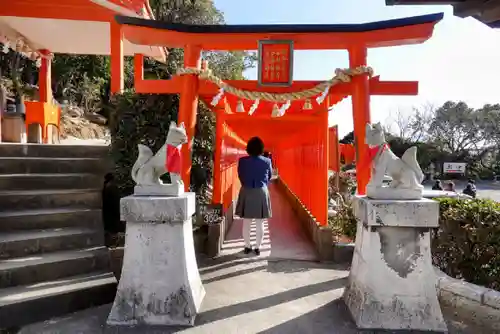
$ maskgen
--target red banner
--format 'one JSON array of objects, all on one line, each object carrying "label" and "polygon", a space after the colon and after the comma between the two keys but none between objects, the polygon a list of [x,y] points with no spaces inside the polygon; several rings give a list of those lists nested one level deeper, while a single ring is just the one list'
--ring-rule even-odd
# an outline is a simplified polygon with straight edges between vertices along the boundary
[{"label": "red banner", "polygon": [[259,79],[259,84],[263,86],[288,86],[292,84],[293,62],[293,43],[290,41],[259,41],[259,71],[258,75]]}]

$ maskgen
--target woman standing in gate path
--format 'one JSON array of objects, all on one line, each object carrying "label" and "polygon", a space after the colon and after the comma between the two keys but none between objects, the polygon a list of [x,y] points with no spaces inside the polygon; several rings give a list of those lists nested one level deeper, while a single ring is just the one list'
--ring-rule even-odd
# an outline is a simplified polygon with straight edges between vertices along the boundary
[{"label": "woman standing in gate path", "polygon": [[264,220],[272,216],[271,204],[268,187],[272,174],[272,167],[271,160],[263,156],[264,150],[264,142],[258,137],[253,137],[248,141],[246,150],[249,156],[240,158],[238,162],[238,174],[240,182],[242,186],[239,195],[236,207],[236,215],[243,219],[243,235],[245,244],[244,253],[249,254],[252,250],[250,234],[252,220],[256,222],[256,243],[254,251],[256,255],[260,255],[260,248],[263,238],[263,224]]}]

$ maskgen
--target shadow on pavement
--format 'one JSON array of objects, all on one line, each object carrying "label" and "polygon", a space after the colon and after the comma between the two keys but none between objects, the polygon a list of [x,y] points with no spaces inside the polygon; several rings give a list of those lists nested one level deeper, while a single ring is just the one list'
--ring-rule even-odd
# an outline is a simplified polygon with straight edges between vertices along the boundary
[{"label": "shadow on pavement", "polygon": [[201,325],[237,316],[243,314],[268,308],[284,303],[322,292],[343,288],[347,281],[347,278],[339,278],[336,279],[292,289],[272,295],[233,305],[214,309],[200,313],[196,320],[196,325]]},{"label": "shadow on pavement", "polygon": [[354,334],[359,333],[342,299],[339,298],[316,309],[286,322],[263,331],[258,332],[258,334],[291,334],[295,333],[308,334],[329,333],[342,334]]}]

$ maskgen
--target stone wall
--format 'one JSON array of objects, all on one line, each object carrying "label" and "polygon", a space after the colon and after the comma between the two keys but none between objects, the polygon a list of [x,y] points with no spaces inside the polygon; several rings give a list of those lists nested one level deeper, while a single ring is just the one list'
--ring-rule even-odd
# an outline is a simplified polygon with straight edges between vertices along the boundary
[{"label": "stone wall", "polygon": [[465,319],[481,326],[492,329],[495,333],[500,331],[500,292],[450,277],[440,270],[435,268],[437,279],[437,285],[440,302],[445,305],[451,306],[461,319]]}]

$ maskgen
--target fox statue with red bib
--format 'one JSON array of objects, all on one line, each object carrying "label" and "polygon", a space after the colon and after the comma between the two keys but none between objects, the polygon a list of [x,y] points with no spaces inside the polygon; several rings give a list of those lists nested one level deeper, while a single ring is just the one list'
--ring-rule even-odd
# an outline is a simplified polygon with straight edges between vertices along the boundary
[{"label": "fox statue with red bib", "polygon": [[[132,168],[132,179],[136,182],[135,194],[143,194],[153,195],[153,192],[158,195],[179,195],[183,190],[183,182],[180,175],[181,169],[181,157],[180,152],[181,146],[187,142],[187,137],[185,127],[182,122],[178,127],[175,122],[171,122],[165,143],[155,155],[150,148],[142,144],[138,144],[138,157]],[[159,177],[167,172],[170,174],[171,184],[164,184]]]},{"label": "fox statue with red bib", "polygon": [[[372,125],[366,124],[366,143],[370,147],[369,152],[371,164],[372,172],[371,178],[367,186],[367,197],[374,199],[388,199],[417,200],[422,198],[424,188],[421,183],[423,181],[424,175],[416,159],[417,148],[414,146],[407,149],[401,158],[397,157],[392,151],[386,142],[384,132],[380,123]],[[389,187],[383,185],[384,175],[389,175],[393,179]]]}]

